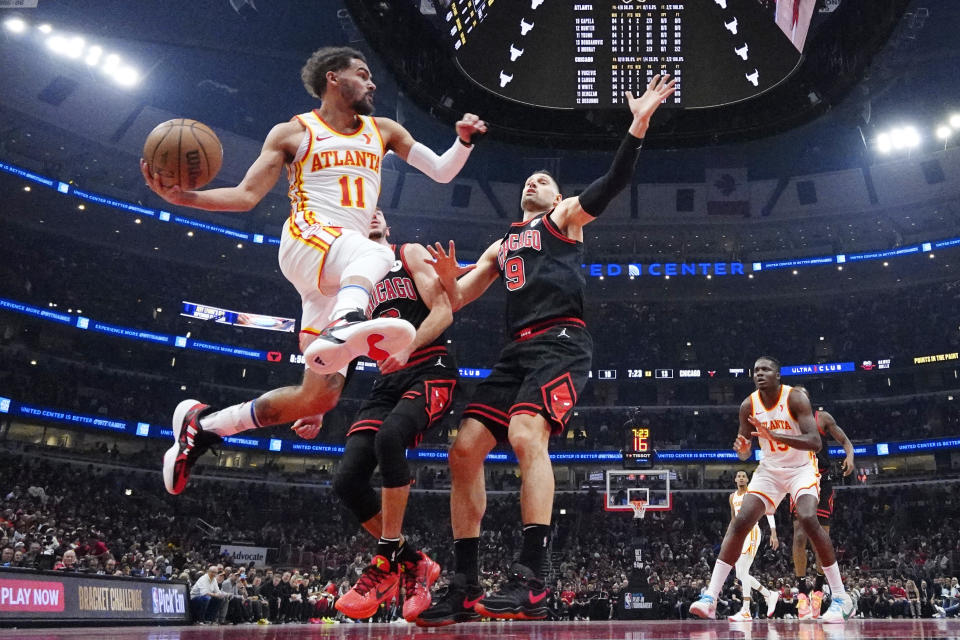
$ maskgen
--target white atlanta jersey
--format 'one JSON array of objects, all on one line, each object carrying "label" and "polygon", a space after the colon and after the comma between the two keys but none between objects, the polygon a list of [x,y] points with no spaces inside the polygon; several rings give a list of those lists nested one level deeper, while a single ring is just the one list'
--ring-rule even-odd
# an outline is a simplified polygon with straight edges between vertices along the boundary
[{"label": "white atlanta jersey", "polygon": [[[770,407],[765,407],[758,391],[754,391],[751,395],[752,415],[771,432],[800,436],[801,432],[798,422],[790,410],[788,404],[788,398],[792,387],[788,385],[781,385],[780,394],[776,402]],[[794,468],[808,465],[815,460],[815,452],[791,448],[787,444],[760,439],[763,454],[760,464],[765,467],[774,468]]]},{"label": "white atlanta jersey", "polygon": [[309,242],[318,227],[339,227],[359,232],[366,236],[379,197],[381,185],[381,166],[385,151],[382,137],[373,117],[359,116],[360,126],[353,134],[342,134],[329,127],[314,110],[294,117],[306,127],[303,140],[294,158],[287,166],[290,198],[292,209],[288,227],[294,237]]}]

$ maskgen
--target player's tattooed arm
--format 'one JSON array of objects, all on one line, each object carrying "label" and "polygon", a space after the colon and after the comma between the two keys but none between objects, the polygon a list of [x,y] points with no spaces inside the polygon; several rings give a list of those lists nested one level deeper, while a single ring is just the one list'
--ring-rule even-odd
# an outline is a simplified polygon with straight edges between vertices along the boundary
[{"label": "player's tattooed arm", "polygon": [[500,244],[499,240],[488,247],[475,264],[461,267],[456,259],[454,242],[451,240],[446,251],[439,242],[432,246],[427,245],[426,249],[430,253],[431,259],[425,261],[433,267],[437,274],[443,287],[449,295],[455,312],[481,296],[498,277],[497,254]]}]

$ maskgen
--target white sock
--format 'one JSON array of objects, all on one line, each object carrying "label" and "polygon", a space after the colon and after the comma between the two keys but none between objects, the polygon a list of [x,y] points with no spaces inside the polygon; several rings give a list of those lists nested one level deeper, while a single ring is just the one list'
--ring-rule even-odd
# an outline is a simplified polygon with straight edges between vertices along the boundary
[{"label": "white sock", "polygon": [[718,559],[715,564],[707,591],[707,595],[709,595],[716,600],[723,585],[732,568],[732,566]]},{"label": "white sock", "polygon": [[231,406],[201,418],[200,423],[202,429],[216,434],[222,437],[232,435],[242,431],[261,427],[255,416],[254,409],[255,401],[250,401]]},{"label": "white sock", "polygon": [[845,590],[839,570],[838,563],[835,563],[829,566],[824,566],[823,569],[824,574],[830,587],[831,594],[842,596],[845,594]]},{"label": "white sock", "polygon": [[366,309],[369,301],[369,291],[365,288],[359,285],[352,284],[342,286],[337,295],[333,311],[329,318],[332,322],[342,317],[346,314],[357,309]]},{"label": "white sock", "polygon": [[760,584],[758,580],[757,580],[751,576],[750,579],[750,584],[752,588],[760,592],[764,597],[768,597],[770,595],[770,591]]}]

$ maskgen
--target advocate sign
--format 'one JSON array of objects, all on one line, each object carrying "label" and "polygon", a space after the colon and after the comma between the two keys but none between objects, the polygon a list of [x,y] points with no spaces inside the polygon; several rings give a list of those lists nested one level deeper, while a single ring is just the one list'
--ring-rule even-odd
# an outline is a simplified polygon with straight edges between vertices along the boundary
[{"label": "advocate sign", "polygon": [[264,567],[266,563],[267,548],[261,547],[222,544],[220,547],[220,556],[227,555],[237,564],[246,564],[253,562],[255,567]]}]

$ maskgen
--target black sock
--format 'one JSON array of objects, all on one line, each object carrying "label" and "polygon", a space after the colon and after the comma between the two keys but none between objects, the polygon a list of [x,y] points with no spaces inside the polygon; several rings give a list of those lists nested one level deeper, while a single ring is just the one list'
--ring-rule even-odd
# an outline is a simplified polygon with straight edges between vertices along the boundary
[{"label": "black sock", "polygon": [[805,595],[808,595],[810,591],[809,583],[805,577],[797,577],[797,587],[799,592]]},{"label": "black sock", "polygon": [[479,584],[479,563],[478,559],[479,551],[479,538],[463,538],[454,540],[455,564],[455,573],[465,575],[468,585],[474,585]]},{"label": "black sock", "polygon": [[815,580],[815,585],[814,590],[822,592],[825,580],[824,574],[818,573]]},{"label": "black sock", "polygon": [[543,574],[543,567],[546,551],[550,544],[550,525],[540,524],[529,524],[523,526],[523,546],[518,562],[532,570],[538,578]]},{"label": "black sock", "polygon": [[410,546],[405,539],[401,544],[397,555],[398,561],[403,562],[416,563],[420,561],[420,556],[416,549],[413,549],[411,545]]},{"label": "black sock", "polygon": [[396,567],[398,559],[397,558],[399,551],[400,539],[389,539],[381,537],[378,542],[376,553],[390,561],[392,569]]}]

